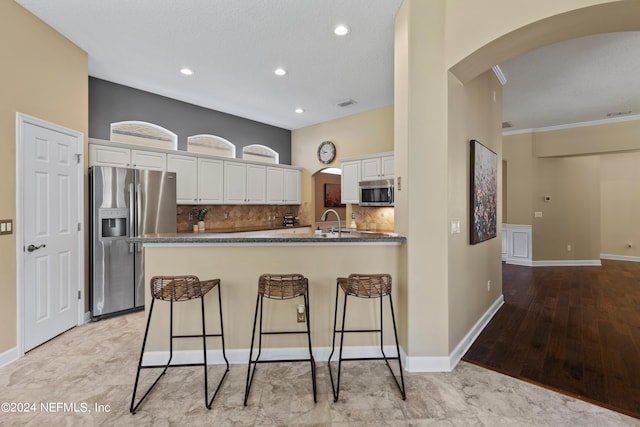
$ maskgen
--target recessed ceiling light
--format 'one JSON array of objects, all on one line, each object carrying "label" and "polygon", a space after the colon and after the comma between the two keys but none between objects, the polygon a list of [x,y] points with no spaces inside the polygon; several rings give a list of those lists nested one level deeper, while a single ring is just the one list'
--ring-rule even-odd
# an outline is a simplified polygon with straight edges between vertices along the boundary
[{"label": "recessed ceiling light", "polygon": [[191,69],[184,67],[186,68],[183,68],[179,71],[184,75],[185,75],[189,76],[193,74],[193,71]]},{"label": "recessed ceiling light", "polygon": [[334,29],[334,33],[339,36],[343,36],[349,33],[351,31],[350,30],[346,25],[340,24],[341,25],[337,25]]},{"label": "recessed ceiling light", "polygon": [[304,112],[305,110],[301,108],[296,108],[295,112],[299,114],[305,113]]},{"label": "recessed ceiling light", "polygon": [[287,71],[285,69],[281,68],[278,68],[274,70],[274,74],[278,76],[283,76],[287,74]]}]

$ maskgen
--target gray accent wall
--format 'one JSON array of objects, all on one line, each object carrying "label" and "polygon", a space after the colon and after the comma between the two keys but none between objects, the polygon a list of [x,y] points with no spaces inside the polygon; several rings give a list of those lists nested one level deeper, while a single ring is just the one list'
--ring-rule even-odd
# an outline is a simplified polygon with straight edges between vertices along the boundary
[{"label": "gray accent wall", "polygon": [[106,140],[110,140],[110,123],[133,120],[149,122],[164,127],[178,135],[178,149],[187,151],[187,137],[199,134],[212,134],[226,139],[236,145],[236,157],[242,158],[242,147],[253,144],[262,144],[278,152],[281,164],[291,164],[291,131],[237,116],[209,109],[89,76],[89,137]]}]

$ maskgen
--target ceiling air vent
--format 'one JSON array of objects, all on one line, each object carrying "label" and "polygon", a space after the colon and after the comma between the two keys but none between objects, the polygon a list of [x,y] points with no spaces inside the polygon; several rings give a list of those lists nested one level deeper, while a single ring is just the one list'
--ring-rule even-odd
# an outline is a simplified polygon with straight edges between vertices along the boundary
[{"label": "ceiling air vent", "polygon": [[627,111],[613,112],[607,114],[606,116],[609,117],[616,117],[630,114],[633,112],[630,110]]},{"label": "ceiling air vent", "polygon": [[340,107],[346,107],[352,105],[356,103],[357,102],[352,99],[346,99],[344,100],[339,102],[336,104]]},{"label": "ceiling air vent", "polygon": [[512,126],[513,125],[509,122],[502,122],[502,129],[511,128]]}]

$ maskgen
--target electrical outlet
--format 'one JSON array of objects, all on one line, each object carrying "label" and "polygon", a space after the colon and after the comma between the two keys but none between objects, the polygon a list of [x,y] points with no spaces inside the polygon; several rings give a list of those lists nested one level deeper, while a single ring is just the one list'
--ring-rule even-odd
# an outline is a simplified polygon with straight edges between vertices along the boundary
[{"label": "electrical outlet", "polygon": [[490,291],[491,287],[491,280],[488,280],[487,283],[487,291]]},{"label": "electrical outlet", "polygon": [[299,304],[296,311],[297,317],[297,322],[300,323],[304,323],[305,321],[305,308],[304,304]]},{"label": "electrical outlet", "polygon": [[572,247],[569,243],[567,246],[567,251],[570,252],[572,251]]}]

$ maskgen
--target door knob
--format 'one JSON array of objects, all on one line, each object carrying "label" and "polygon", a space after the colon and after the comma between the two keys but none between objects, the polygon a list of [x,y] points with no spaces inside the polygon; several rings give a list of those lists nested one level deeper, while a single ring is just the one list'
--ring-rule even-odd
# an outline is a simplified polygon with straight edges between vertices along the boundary
[{"label": "door knob", "polygon": [[38,245],[40,246],[35,246],[32,244],[31,244],[27,247],[27,251],[30,252],[32,252],[39,249],[46,247],[46,244]]}]

